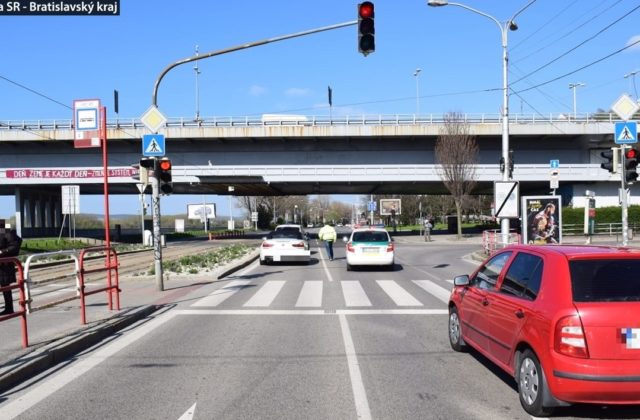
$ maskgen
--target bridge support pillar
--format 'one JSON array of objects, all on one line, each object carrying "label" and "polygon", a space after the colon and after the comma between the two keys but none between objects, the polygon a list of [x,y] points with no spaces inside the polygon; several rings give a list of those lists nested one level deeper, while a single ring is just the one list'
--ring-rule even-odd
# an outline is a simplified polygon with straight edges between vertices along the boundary
[{"label": "bridge support pillar", "polygon": [[29,188],[19,187],[15,189],[15,227],[19,235],[23,237],[44,236],[56,236],[60,229],[62,223],[61,212],[61,194],[54,191],[50,191],[34,190]]}]

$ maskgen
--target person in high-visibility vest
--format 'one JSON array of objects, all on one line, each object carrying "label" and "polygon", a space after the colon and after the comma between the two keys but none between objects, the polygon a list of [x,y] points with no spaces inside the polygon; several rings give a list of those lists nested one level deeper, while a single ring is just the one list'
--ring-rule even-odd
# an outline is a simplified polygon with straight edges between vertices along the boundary
[{"label": "person in high-visibility vest", "polygon": [[337,234],[334,228],[330,224],[326,223],[320,230],[318,234],[319,239],[325,242],[326,251],[329,257],[329,260],[333,260],[333,244],[337,238]]}]

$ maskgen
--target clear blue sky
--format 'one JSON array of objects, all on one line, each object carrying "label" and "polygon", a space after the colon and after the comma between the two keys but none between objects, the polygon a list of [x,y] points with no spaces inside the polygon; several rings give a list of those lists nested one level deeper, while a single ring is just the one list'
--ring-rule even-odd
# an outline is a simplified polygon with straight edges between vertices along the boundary
[{"label": "clear blue sky", "polygon": [[[237,52],[200,61],[200,113],[201,117],[259,115],[266,113],[328,114],[327,85],[333,88],[333,114],[411,114],[417,112],[415,68],[423,69],[418,77],[420,112],[439,114],[451,112],[498,114],[501,106],[502,64],[499,26],[487,18],[455,6],[428,7],[426,0],[377,0],[375,4],[376,52],[365,58],[357,52],[357,30],[353,26]],[[121,15],[116,17],[0,16],[0,36],[4,39],[0,67],[0,120],[70,119],[73,99],[101,98],[113,118],[113,89],[119,90],[121,118],[137,118],[150,106],[153,83],[165,65],[193,55],[196,44],[202,53],[314,28],[356,20],[356,2],[341,0],[316,2],[285,0],[258,1],[164,0],[121,0]],[[569,84],[580,82],[587,84],[577,90],[578,113],[607,109],[624,92],[637,96],[633,82],[636,76],[623,77],[640,68],[640,43],[623,51],[617,52],[640,39],[640,6],[636,0],[536,0],[515,19],[520,29],[508,33],[510,55],[511,113],[572,113],[573,97]],[[157,104],[166,116],[195,116],[195,73],[191,63],[170,71],[161,84]],[[505,21],[530,1],[526,0],[468,0],[463,3]],[[163,214],[186,212],[186,203],[200,201],[202,197],[173,196],[163,200]],[[111,212],[120,214],[138,206],[137,196],[111,198]],[[82,197],[82,212],[102,212],[102,197]],[[0,198],[1,213],[4,217],[13,212],[13,197]],[[227,197],[212,197],[208,200],[217,202],[219,214],[227,214]]]}]

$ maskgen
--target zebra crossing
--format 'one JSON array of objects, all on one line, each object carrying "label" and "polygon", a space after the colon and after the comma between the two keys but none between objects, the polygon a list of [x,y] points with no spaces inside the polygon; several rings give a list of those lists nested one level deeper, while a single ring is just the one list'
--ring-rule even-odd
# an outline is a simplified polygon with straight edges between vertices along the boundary
[{"label": "zebra crossing", "polygon": [[[263,282],[258,282],[251,280],[234,280],[191,304],[195,308],[214,308],[224,305],[249,309],[270,308],[276,306],[274,302],[284,295],[280,300],[280,307],[285,299],[290,305],[298,309],[309,308],[321,308],[326,302],[329,288],[334,287],[335,283],[330,283],[319,280],[306,280],[302,282],[289,280],[271,280]],[[338,305],[348,308],[371,308],[382,305],[389,306],[389,301],[393,303],[394,307],[403,308],[418,308],[432,306],[440,307],[448,302],[450,290],[437,284],[430,280],[416,280],[406,281],[402,284],[394,280],[378,280],[372,281],[345,280],[337,282],[342,300]]]}]

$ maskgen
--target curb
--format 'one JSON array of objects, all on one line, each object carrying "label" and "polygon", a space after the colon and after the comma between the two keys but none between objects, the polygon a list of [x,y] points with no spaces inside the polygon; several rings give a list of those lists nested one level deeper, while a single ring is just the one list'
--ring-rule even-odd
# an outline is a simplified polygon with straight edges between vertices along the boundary
[{"label": "curb", "polygon": [[125,328],[155,312],[160,307],[153,305],[146,305],[125,311],[103,321],[99,325],[80,330],[70,335],[59,338],[50,343],[29,352],[23,354],[14,359],[10,360],[0,367],[0,392],[4,392],[16,385],[44,371],[94,345],[118,331]]},{"label": "curb", "polygon": [[226,269],[217,275],[217,279],[221,279],[247,266],[257,259],[259,258],[260,253],[260,249],[256,248],[255,250],[239,259],[238,263],[232,264]]}]

